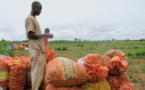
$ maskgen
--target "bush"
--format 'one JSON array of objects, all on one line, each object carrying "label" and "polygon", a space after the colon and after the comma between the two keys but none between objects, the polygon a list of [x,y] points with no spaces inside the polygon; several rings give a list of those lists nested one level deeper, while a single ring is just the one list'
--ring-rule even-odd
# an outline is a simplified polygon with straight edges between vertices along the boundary
[{"label": "bush", "polygon": [[121,47],[121,49],[124,49],[124,47]]},{"label": "bush", "polygon": [[127,52],[127,56],[133,56],[133,53],[129,52]]},{"label": "bush", "polygon": [[134,49],[138,49],[137,45],[136,47],[135,45]]},{"label": "bush", "polygon": [[66,47],[58,47],[54,49],[60,51],[65,51],[69,49]]},{"label": "bush", "polygon": [[78,46],[83,47],[85,46],[81,44],[77,44],[79,45]]},{"label": "bush", "polygon": [[16,56],[16,52],[13,50],[9,50],[8,53],[8,55],[12,56],[10,57],[15,57]]},{"label": "bush", "polygon": [[136,56],[139,57],[144,57],[145,55],[145,50],[141,50],[137,52],[136,51]]}]

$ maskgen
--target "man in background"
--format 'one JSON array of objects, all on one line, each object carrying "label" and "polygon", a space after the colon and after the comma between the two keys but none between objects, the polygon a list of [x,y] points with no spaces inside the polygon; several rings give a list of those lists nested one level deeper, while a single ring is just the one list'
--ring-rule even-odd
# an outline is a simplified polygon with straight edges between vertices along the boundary
[{"label": "man in background", "polygon": [[[45,45],[46,47],[48,43],[48,38],[46,37],[43,38]],[[50,31],[49,28],[46,28],[45,31],[45,33],[48,33],[48,35]]]}]

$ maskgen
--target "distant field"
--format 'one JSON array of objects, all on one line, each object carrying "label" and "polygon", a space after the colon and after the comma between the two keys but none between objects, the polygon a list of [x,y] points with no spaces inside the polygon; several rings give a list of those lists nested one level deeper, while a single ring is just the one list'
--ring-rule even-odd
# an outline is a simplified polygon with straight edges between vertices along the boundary
[{"label": "distant field", "polygon": [[[135,84],[135,90],[145,90],[145,41],[81,41],[83,42],[75,41],[77,42],[69,41],[53,41],[49,43],[50,47],[59,55],[57,56],[66,57],[70,59],[75,60],[76,60],[88,54],[93,53],[102,55],[104,54],[111,49],[118,49],[122,51],[126,54],[128,58],[129,68],[126,72],[126,74],[130,77],[131,81],[131,82]],[[0,44],[0,54],[14,56],[19,56],[17,55],[25,56],[29,55],[28,50],[20,51],[14,51],[12,50],[8,51],[5,49],[8,44],[9,46],[10,42],[5,41],[1,41]]]}]

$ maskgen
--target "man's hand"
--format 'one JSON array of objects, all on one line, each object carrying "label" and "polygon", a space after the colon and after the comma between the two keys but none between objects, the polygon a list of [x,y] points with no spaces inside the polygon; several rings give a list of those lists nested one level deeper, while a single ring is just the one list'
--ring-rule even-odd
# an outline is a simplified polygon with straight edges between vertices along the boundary
[{"label": "man's hand", "polygon": [[52,38],[53,38],[53,34],[49,34],[45,33],[45,37]]}]

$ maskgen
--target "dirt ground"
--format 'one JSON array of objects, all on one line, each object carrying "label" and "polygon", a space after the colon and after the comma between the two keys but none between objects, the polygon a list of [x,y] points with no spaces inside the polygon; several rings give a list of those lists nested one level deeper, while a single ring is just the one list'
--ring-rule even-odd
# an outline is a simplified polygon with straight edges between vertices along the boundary
[{"label": "dirt ground", "polygon": [[133,77],[129,78],[131,79],[131,84],[132,82],[135,86],[134,85],[134,90],[145,90],[145,74],[143,73],[127,73],[127,75],[131,75]]}]

